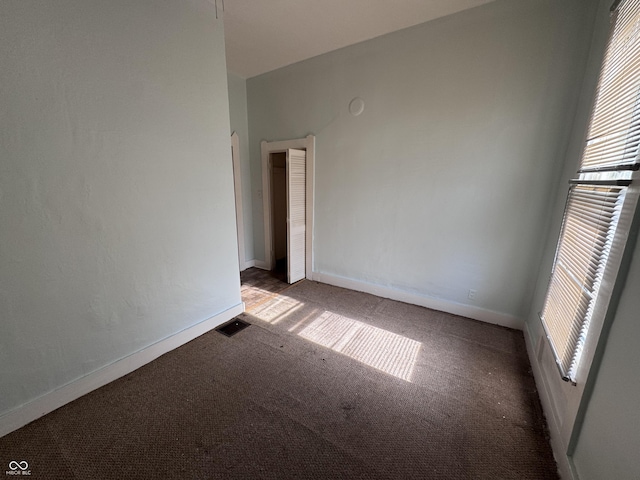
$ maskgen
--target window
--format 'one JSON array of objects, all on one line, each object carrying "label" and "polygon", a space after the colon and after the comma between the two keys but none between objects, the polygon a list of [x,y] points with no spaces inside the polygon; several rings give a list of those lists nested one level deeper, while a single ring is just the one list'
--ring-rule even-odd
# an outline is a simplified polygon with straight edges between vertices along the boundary
[{"label": "window", "polygon": [[563,379],[576,383],[583,351],[593,320],[597,315],[603,317],[610,297],[600,288],[615,277],[622,254],[615,246],[626,239],[631,223],[630,219],[637,203],[640,131],[640,0],[624,0],[614,5],[610,37],[599,79],[596,97],[580,167],[577,178],[571,181],[550,282],[543,308],[540,316]]}]

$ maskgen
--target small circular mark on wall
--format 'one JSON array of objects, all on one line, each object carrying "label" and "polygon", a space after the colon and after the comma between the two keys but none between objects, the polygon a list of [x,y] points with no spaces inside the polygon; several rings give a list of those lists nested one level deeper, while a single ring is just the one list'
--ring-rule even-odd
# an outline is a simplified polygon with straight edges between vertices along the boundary
[{"label": "small circular mark on wall", "polygon": [[354,97],[349,104],[349,109],[350,113],[354,116],[358,116],[363,112],[364,108],[364,101],[359,97]]}]

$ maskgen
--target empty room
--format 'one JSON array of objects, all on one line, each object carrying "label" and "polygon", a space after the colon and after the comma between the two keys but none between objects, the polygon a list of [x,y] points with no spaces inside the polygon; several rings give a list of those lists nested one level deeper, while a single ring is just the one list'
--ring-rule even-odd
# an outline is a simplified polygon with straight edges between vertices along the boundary
[{"label": "empty room", "polygon": [[324,0],[55,0],[2,0],[0,7],[0,476],[52,479],[307,479],[491,479],[640,480],[640,348],[639,170],[640,116],[640,0]]}]

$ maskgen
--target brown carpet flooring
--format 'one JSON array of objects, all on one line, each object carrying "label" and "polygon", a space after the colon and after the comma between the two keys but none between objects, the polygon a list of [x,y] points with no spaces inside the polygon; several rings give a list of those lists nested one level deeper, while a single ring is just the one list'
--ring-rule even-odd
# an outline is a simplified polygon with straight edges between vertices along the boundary
[{"label": "brown carpet flooring", "polygon": [[64,479],[558,479],[521,332],[309,281],[290,286],[253,268],[243,274],[243,295],[249,311],[241,316],[253,325],[228,338],[214,331],[0,439],[0,476],[11,461],[27,460],[33,478]]}]

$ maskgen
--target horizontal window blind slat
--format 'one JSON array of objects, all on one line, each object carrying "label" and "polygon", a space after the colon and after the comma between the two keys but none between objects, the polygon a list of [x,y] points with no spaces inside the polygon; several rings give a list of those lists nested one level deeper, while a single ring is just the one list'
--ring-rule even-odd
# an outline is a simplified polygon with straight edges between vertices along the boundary
[{"label": "horizontal window blind slat", "polygon": [[608,187],[579,185],[571,186],[566,206],[562,229],[551,279],[541,316],[563,373],[575,371],[576,353],[583,340],[585,326],[590,321],[590,312],[599,289],[604,265],[608,256],[620,208],[621,200],[627,187]]},{"label": "horizontal window blind slat", "polygon": [[640,147],[640,40],[640,10],[638,1],[631,1],[622,6],[624,12],[615,12],[613,19],[613,28],[609,41],[597,88],[596,97],[585,148],[580,169],[604,168],[632,164],[636,161]]},{"label": "horizontal window blind slat", "polygon": [[[580,180],[572,180],[566,205],[552,273],[542,311],[541,318],[564,379],[570,379],[574,382],[607,262],[627,188],[624,184],[615,186],[598,184],[609,179],[591,177],[582,181],[592,184],[580,184]],[[586,141],[581,161],[580,172],[604,170],[630,169],[637,164],[640,147],[640,0],[623,0],[612,15],[612,26],[600,75]]]}]

